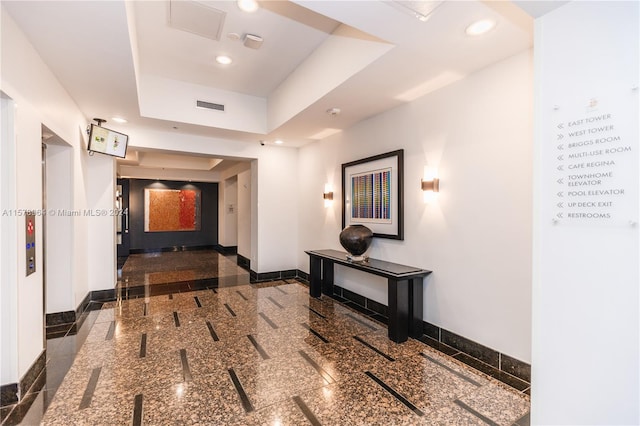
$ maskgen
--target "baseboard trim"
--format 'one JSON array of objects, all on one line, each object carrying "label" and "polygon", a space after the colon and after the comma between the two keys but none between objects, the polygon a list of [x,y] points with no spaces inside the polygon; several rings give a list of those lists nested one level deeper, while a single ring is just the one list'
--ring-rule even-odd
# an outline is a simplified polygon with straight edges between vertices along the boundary
[{"label": "baseboard trim", "polygon": [[237,246],[228,246],[216,245],[216,246],[215,250],[224,255],[236,255],[237,253]]},{"label": "baseboard trim", "polygon": [[144,254],[148,253],[169,252],[195,251],[204,250],[216,250],[219,245],[203,245],[199,246],[174,246],[158,248],[144,249],[130,249],[129,252],[131,254]]},{"label": "baseboard trim", "polygon": [[237,265],[246,270],[250,272],[251,271],[250,266],[250,259],[247,258],[240,254],[237,254],[237,259],[236,261]]},{"label": "baseboard trim", "polygon": [[[12,383],[0,386],[0,406],[4,407],[20,403],[27,394],[45,368],[46,362],[46,349],[44,349],[36,359],[23,376],[18,383]],[[43,382],[39,385],[42,386]]]},{"label": "baseboard trim", "polygon": [[297,270],[292,269],[290,270],[276,271],[272,272],[262,273],[257,273],[256,271],[250,270],[250,277],[252,283],[256,283],[269,281],[289,279],[297,278]]},{"label": "baseboard trim", "polygon": [[16,404],[19,400],[19,393],[18,391],[19,387],[18,383],[8,383],[10,384],[0,385],[0,407],[4,407]]}]

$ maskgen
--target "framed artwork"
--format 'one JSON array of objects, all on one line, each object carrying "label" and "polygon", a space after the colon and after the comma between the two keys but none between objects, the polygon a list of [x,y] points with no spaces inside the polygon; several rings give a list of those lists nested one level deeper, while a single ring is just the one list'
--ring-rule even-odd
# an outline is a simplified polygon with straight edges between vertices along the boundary
[{"label": "framed artwork", "polygon": [[375,237],[403,240],[403,149],[342,164],[342,228],[355,224],[360,224],[366,226],[372,230]]},{"label": "framed artwork", "polygon": [[144,232],[151,232],[199,231],[201,224],[201,209],[200,190],[194,189],[159,189],[145,188],[145,209]]}]

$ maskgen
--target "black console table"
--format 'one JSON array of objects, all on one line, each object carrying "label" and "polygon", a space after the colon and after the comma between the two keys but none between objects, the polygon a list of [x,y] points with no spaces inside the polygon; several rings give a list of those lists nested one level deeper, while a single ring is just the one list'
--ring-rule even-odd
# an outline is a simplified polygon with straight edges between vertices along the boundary
[{"label": "black console table", "polygon": [[423,287],[422,278],[431,273],[431,271],[370,258],[366,261],[348,261],[344,251],[328,250],[311,250],[306,252],[310,257],[310,295],[317,298],[322,294],[333,295],[334,277],[334,265],[337,264],[387,278],[388,282],[388,304],[389,314],[388,335],[390,340],[399,343],[406,341],[409,336],[416,338],[422,337],[423,331]]}]

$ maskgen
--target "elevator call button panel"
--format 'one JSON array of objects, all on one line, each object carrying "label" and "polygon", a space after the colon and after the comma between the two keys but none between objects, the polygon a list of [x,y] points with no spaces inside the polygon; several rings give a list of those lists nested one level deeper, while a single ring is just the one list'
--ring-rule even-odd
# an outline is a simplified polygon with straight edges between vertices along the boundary
[{"label": "elevator call button panel", "polygon": [[26,214],[25,217],[25,229],[26,251],[26,276],[28,276],[36,271],[36,230],[35,226],[36,222],[34,214]]}]

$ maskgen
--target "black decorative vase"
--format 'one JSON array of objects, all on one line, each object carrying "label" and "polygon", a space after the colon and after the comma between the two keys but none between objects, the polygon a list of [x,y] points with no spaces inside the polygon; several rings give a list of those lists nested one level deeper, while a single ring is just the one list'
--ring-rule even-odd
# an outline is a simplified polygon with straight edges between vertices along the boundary
[{"label": "black decorative vase", "polygon": [[352,261],[362,261],[368,259],[364,254],[370,246],[373,238],[373,233],[370,229],[363,225],[350,225],[341,231],[339,238],[341,245],[346,249],[349,254],[347,258]]}]

